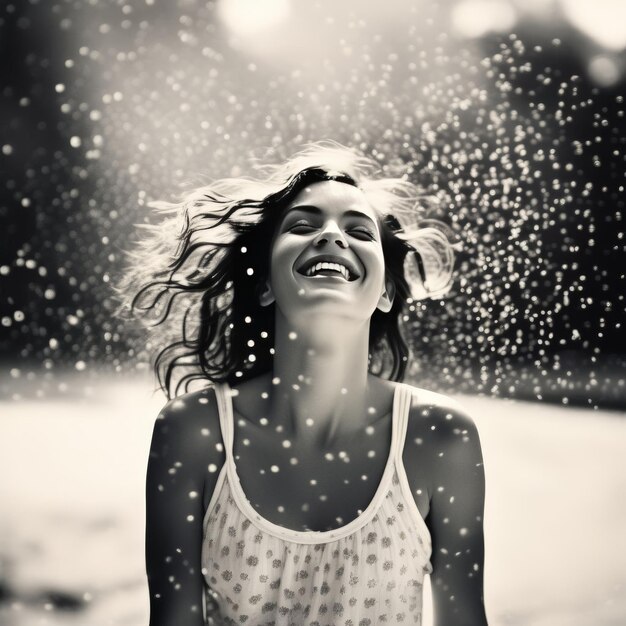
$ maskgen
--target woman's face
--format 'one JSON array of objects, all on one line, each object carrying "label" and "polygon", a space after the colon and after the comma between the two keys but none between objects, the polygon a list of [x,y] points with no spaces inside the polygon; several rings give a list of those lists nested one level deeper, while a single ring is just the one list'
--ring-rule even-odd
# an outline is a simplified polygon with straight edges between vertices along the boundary
[{"label": "woman's face", "polygon": [[285,317],[300,321],[309,314],[326,313],[361,320],[369,319],[378,306],[385,310],[386,303],[380,300],[385,289],[385,265],[377,216],[361,191],[351,185],[335,181],[322,181],[304,188],[286,208],[273,239],[270,263],[270,284],[277,306]]}]

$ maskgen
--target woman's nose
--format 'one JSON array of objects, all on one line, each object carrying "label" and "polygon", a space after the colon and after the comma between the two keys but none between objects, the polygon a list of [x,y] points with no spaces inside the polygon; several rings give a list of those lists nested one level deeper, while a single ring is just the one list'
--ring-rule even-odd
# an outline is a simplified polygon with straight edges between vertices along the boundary
[{"label": "woman's nose", "polygon": [[339,227],[337,223],[331,220],[332,221],[327,222],[325,226],[316,237],[313,242],[315,246],[319,246],[325,243],[332,242],[336,243],[340,248],[347,248],[348,244],[341,229]]}]

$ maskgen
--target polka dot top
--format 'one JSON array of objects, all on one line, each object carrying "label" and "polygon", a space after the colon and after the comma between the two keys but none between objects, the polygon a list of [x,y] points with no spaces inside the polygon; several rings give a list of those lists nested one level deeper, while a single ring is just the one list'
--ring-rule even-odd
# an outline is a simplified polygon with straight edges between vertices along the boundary
[{"label": "polka dot top", "polygon": [[230,389],[226,384],[215,387],[226,458],[203,521],[202,570],[206,586],[204,610],[207,625],[292,626],[374,626],[381,624],[421,624],[423,583],[425,574],[432,572],[430,534],[412,496],[402,461],[402,455],[411,400],[411,387],[398,384],[394,393],[392,420],[392,441],[389,456],[378,488],[372,501],[363,513],[346,525],[329,531],[298,531],[278,525],[259,515],[243,492],[236,470],[233,453],[233,409]]}]

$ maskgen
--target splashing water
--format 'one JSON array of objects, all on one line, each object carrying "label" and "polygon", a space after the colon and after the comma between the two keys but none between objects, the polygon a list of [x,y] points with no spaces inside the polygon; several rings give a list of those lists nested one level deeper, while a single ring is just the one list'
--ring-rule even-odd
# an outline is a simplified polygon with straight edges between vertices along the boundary
[{"label": "splashing water", "polygon": [[151,347],[115,316],[111,287],[124,269],[122,251],[132,247],[134,224],[156,219],[146,205],[150,199],[171,199],[178,191],[215,178],[251,174],[250,157],[277,162],[310,141],[328,137],[371,153],[389,175],[402,171],[429,192],[428,213],[451,223],[463,244],[454,292],[444,300],[413,303],[405,319],[415,356],[410,365],[411,377],[424,387],[622,407],[626,397],[623,377],[624,349],[619,343],[624,306],[623,241],[623,77],[593,86],[593,66],[579,53],[579,35],[562,23],[556,39],[530,22],[518,22],[515,34],[486,32],[471,41],[454,32],[454,16],[445,5],[418,9],[397,0],[386,9],[360,14],[347,7],[330,13],[324,3],[284,15],[263,31],[244,35],[229,31],[212,6],[188,1],[157,8],[153,3],[130,2],[113,6],[93,1],[80,8],[66,2],[49,7],[36,4],[4,9],[0,26],[16,55],[3,92],[9,129],[2,141],[3,195],[10,217],[0,270],[2,346],[13,367],[2,392],[46,394],[57,388],[56,371],[68,366],[86,375],[101,366],[122,370],[144,367]]}]

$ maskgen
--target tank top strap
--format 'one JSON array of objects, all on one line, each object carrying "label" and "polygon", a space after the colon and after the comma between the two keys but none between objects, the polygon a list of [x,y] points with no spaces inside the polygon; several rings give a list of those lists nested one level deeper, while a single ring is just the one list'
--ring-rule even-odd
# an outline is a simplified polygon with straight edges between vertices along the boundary
[{"label": "tank top strap", "polygon": [[231,459],[233,447],[234,428],[233,421],[231,391],[230,386],[226,383],[215,385],[215,390],[218,407],[218,411],[221,433],[225,449],[225,454],[227,463]]},{"label": "tank top strap", "polygon": [[402,465],[402,457],[407,433],[409,414],[412,397],[411,387],[400,382],[396,400],[398,404],[394,407],[395,429],[396,435],[394,438],[394,446],[393,455],[396,465]]},{"label": "tank top strap", "polygon": [[[396,472],[400,488],[404,495],[405,502],[408,506],[414,521],[420,533],[425,544],[430,547],[432,543],[430,532],[427,525],[418,508],[410,486],[403,460],[403,455],[407,433],[411,406],[414,392],[414,388],[406,384],[402,384],[402,388],[398,390],[400,397],[398,409],[396,414],[398,435],[396,439],[396,447],[394,451],[394,457]],[[425,569],[430,573],[433,569],[429,562]]]}]

